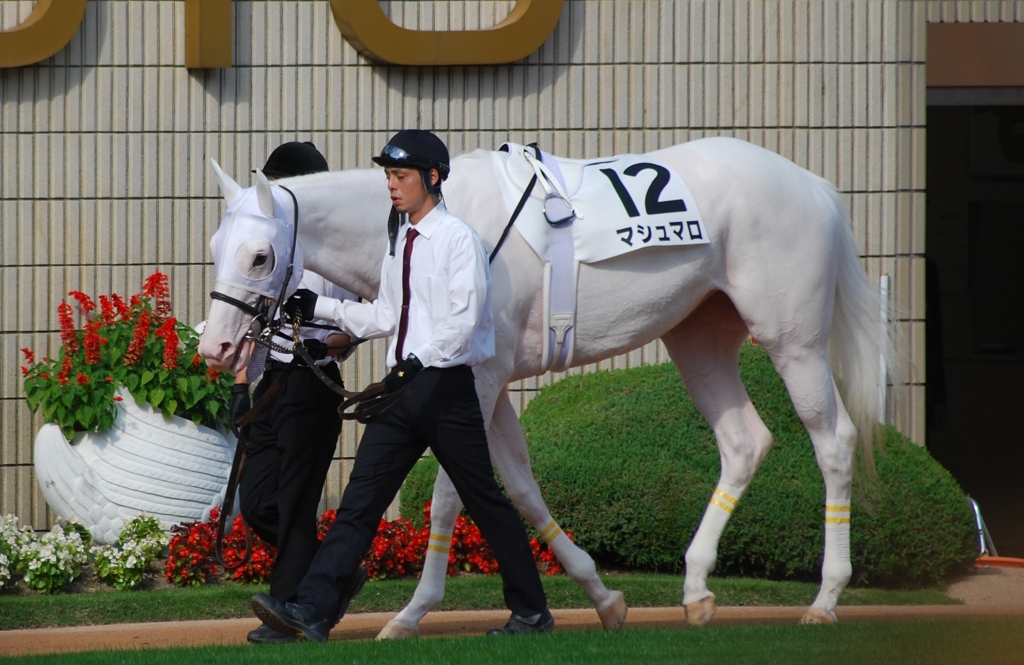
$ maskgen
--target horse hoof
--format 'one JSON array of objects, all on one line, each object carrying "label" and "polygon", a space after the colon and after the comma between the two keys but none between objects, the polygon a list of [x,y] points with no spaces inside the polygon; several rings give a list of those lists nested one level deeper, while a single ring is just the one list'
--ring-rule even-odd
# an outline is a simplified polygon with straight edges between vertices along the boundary
[{"label": "horse hoof", "polygon": [[800,620],[799,624],[806,625],[829,624],[838,624],[838,619],[834,611],[811,607],[807,610]]},{"label": "horse hoof", "polygon": [[609,597],[603,605],[597,608],[597,611],[605,631],[616,631],[620,630],[626,619],[628,609],[622,592],[617,590],[611,590]]},{"label": "horse hoof", "polygon": [[389,621],[376,637],[375,639],[379,641],[386,640],[395,640],[412,639],[418,637],[418,628],[394,619]]},{"label": "horse hoof", "polygon": [[695,627],[704,627],[710,622],[716,611],[716,598],[714,594],[710,594],[709,596],[694,602],[684,605],[686,619],[688,624]]}]

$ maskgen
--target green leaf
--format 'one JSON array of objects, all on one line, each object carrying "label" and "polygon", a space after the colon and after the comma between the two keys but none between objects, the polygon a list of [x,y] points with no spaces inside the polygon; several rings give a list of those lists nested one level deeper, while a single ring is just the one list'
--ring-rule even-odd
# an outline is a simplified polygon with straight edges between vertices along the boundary
[{"label": "green leaf", "polygon": [[[159,407],[165,396],[165,391],[159,388],[150,391],[149,397],[149,402],[155,407]],[[145,374],[143,382],[145,383]]]},{"label": "green leaf", "polygon": [[178,402],[173,399],[168,399],[165,403],[165,414],[169,415],[173,415],[177,412],[178,406]]},{"label": "green leaf", "polygon": [[155,374],[151,371],[146,370],[148,371],[144,371],[141,377],[141,385],[144,385],[151,381],[155,378]]}]

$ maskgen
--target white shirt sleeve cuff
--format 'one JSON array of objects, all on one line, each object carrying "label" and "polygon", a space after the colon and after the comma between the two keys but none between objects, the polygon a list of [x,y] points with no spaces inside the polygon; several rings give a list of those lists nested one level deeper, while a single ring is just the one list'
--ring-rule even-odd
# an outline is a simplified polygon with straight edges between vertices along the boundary
[{"label": "white shirt sleeve cuff", "polygon": [[340,317],[341,307],[342,301],[332,298],[324,296],[318,296],[314,309],[314,319],[334,321],[338,322]]}]

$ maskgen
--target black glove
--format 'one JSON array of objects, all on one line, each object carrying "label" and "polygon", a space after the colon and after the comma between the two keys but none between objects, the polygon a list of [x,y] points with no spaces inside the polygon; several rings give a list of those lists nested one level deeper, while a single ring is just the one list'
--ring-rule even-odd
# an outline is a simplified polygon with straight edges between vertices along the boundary
[{"label": "black glove", "polygon": [[317,294],[307,289],[298,289],[293,295],[286,300],[282,308],[283,311],[288,318],[294,319],[296,313],[300,313],[303,321],[311,321],[314,317],[315,306],[318,298]]},{"label": "black glove", "polygon": [[385,389],[385,393],[391,393],[397,391],[412,381],[415,375],[424,367],[416,356],[410,354],[406,359],[399,361],[396,365],[384,379]]},{"label": "black glove", "polygon": [[240,434],[240,429],[237,421],[251,409],[251,401],[247,384],[234,384],[231,389],[230,410],[230,428],[237,438]]},{"label": "black glove", "polygon": [[325,342],[315,338],[311,338],[303,340],[303,345],[310,358],[315,361],[326,358],[329,354],[329,348]]}]

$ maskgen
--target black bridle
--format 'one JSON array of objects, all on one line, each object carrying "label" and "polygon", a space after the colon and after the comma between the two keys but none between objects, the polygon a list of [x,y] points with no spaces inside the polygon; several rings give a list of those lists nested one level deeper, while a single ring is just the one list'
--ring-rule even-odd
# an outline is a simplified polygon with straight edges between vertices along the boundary
[{"label": "black bridle", "polygon": [[294,270],[294,258],[297,241],[297,230],[299,215],[299,206],[296,195],[289,188],[279,185],[281,189],[287,192],[293,201],[294,211],[293,234],[289,258],[283,282],[277,299],[272,299],[261,294],[253,305],[216,290],[210,292],[211,299],[218,300],[232,305],[253,317],[244,339],[252,340],[257,344],[265,345],[274,348],[271,339],[280,329],[283,323],[282,318],[272,319],[270,314],[273,307],[278,306],[283,303],[285,293]]}]

